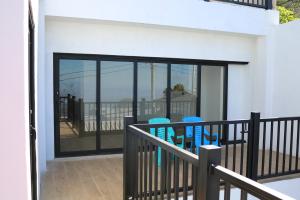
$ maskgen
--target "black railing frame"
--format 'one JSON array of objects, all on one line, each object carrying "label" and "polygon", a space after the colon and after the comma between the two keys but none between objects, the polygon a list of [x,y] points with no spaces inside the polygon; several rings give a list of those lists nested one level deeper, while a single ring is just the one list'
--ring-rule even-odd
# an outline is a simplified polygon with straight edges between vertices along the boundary
[{"label": "black railing frame", "polygon": [[246,175],[247,177],[253,180],[257,180],[258,168],[259,145],[259,141],[260,121],[260,113],[258,112],[251,112],[251,116],[250,123],[248,138],[247,162]]},{"label": "black railing frame", "polygon": [[[137,154],[135,142],[134,138],[144,138],[149,140],[144,144],[151,144],[151,142],[155,142],[158,144],[163,145],[161,147],[166,149],[168,154],[171,153],[177,153],[190,160],[196,165],[197,171],[197,179],[195,187],[196,191],[192,194],[195,195],[193,199],[200,200],[200,199],[211,200],[218,200],[220,193],[220,180],[222,179],[225,183],[225,188],[224,195],[225,199],[230,199],[230,195],[231,185],[241,189],[241,200],[247,200],[247,193],[264,200],[272,199],[281,200],[292,200],[292,198],[264,186],[250,179],[236,173],[221,166],[220,167],[221,159],[221,148],[213,145],[205,145],[200,147],[201,154],[197,156],[192,154],[156,137],[149,134],[133,125],[134,121],[134,117],[125,117],[124,122],[125,127],[124,136],[124,152],[123,171],[124,169],[123,178],[123,200],[138,198],[134,196],[134,191],[138,186],[138,182],[135,178],[135,173],[133,165],[137,163],[138,156]],[[146,200],[148,196],[152,197],[152,193],[144,194]],[[260,114],[254,113],[253,116],[257,120]],[[146,148],[143,152],[149,151]],[[178,200],[178,195],[174,198]],[[142,199],[143,195],[138,197]],[[170,199],[170,195],[168,195],[168,199]],[[160,196],[164,198],[164,195]]]},{"label": "black railing frame", "polygon": [[[253,7],[259,8],[263,8],[267,10],[269,10],[273,9],[273,4],[272,0],[263,0],[264,2],[263,4],[253,3],[248,2],[250,1],[244,2],[245,1],[240,1],[224,0],[217,0],[220,1],[230,3],[241,5]],[[205,0],[204,1],[208,2],[211,0]]]}]

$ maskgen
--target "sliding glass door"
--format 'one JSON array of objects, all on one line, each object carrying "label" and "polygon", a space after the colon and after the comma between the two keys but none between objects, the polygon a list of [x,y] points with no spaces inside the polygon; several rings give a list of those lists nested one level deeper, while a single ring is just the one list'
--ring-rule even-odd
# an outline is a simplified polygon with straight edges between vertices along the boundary
[{"label": "sliding glass door", "polygon": [[171,64],[171,86],[170,90],[171,108],[170,116],[172,121],[176,122],[177,121],[181,121],[184,116],[196,116],[197,108],[197,69],[197,65],[196,65]]},{"label": "sliding glass door", "polygon": [[101,73],[100,80],[100,123],[100,149],[111,149],[122,148],[123,142],[123,138],[124,122],[123,120],[125,116],[132,116],[133,92],[133,62],[101,61],[100,69]]},{"label": "sliding glass door", "polygon": [[223,113],[224,107],[223,109],[224,93],[224,69],[223,67],[215,66],[202,66],[201,69],[201,117],[206,121],[213,121],[222,120],[223,118]]},{"label": "sliding glass door", "polygon": [[96,129],[97,125],[96,116],[96,61],[92,60],[84,60],[62,59],[59,62],[59,93],[58,91],[59,120],[58,124],[59,128],[59,146],[61,152],[83,151],[96,150]]},{"label": "sliding glass door", "polygon": [[202,65],[189,60],[177,64],[175,59],[155,59],[93,55],[55,54],[54,60],[55,128],[55,142],[56,156],[92,154],[107,152],[121,152],[123,143],[124,121],[124,116],[133,116],[137,123],[147,123],[150,118],[164,117],[168,118],[173,122],[181,121],[184,116],[200,116],[206,121],[226,119],[227,66]]},{"label": "sliding glass door", "polygon": [[167,92],[167,64],[153,63],[138,63],[138,69],[137,67],[138,72],[137,91],[137,121],[140,123],[147,123],[150,118],[159,117],[166,117],[167,113],[166,90]]}]

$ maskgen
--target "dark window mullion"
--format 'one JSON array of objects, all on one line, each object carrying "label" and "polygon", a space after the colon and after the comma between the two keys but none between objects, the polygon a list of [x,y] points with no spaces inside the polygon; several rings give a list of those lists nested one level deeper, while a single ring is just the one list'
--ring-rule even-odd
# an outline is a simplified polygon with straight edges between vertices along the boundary
[{"label": "dark window mullion", "polygon": [[224,83],[223,84],[223,120],[227,120],[227,110],[228,104],[227,106],[228,102],[228,64],[224,66],[224,72],[223,79]]},{"label": "dark window mullion", "polygon": [[132,107],[133,111],[134,122],[137,123],[137,103],[138,99],[137,94],[138,96],[137,92],[138,88],[138,63],[136,62],[134,62],[133,79],[133,109]]},{"label": "dark window mullion", "polygon": [[100,81],[101,73],[101,61],[99,60],[97,60],[96,73],[96,119],[97,123],[96,136],[96,151],[100,151],[101,149],[101,141],[100,143],[101,137],[100,138],[101,121],[100,117],[101,115],[101,102],[100,104],[101,98],[101,79]]},{"label": "dark window mullion", "polygon": [[202,79],[201,74],[201,65],[198,65],[197,68],[197,91],[196,106],[196,116],[200,117],[201,115],[201,77]]},{"label": "dark window mullion", "polygon": [[171,115],[170,117],[171,109],[171,65],[172,64],[168,63],[167,70],[167,85],[166,98],[166,102],[167,110],[166,117],[170,119]]}]

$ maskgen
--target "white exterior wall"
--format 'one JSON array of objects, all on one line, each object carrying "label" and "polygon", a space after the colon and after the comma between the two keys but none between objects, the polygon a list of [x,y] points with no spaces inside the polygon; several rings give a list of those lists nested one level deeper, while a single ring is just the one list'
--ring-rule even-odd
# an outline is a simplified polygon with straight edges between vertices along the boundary
[{"label": "white exterior wall", "polygon": [[47,124],[46,125],[47,159],[54,159],[53,97],[53,52],[103,54],[134,56],[142,56],[197,59],[224,60],[245,61],[250,61],[249,65],[230,65],[229,70],[229,110],[228,114],[229,118],[248,118],[252,107],[250,96],[252,90],[251,85],[251,68],[256,58],[256,48],[257,38],[252,36],[224,33],[209,31],[201,31],[154,26],[143,26],[126,23],[101,22],[91,21],[64,20],[55,18],[47,18],[46,23],[46,59],[45,72],[46,76],[44,82],[46,89],[45,99],[47,107],[45,112]]},{"label": "white exterior wall", "polygon": [[[1,27],[0,36],[0,53],[1,57],[0,62],[0,89],[1,93],[0,114],[0,133],[1,137],[0,144],[0,154],[1,158],[0,173],[0,199],[6,200],[9,199],[18,199],[27,200],[31,199],[30,160],[29,125],[29,102],[28,67],[28,23],[29,3],[27,0],[23,1],[15,0],[0,1],[0,21]],[[33,13],[34,21],[37,22],[37,17],[38,1],[31,1]]]},{"label": "white exterior wall", "polygon": [[[277,117],[300,116],[300,109],[299,105],[300,99],[300,92],[297,91],[300,84],[299,73],[300,75],[300,58],[299,54],[300,42],[300,20],[277,26],[271,31],[267,38],[261,39],[267,52],[265,60],[267,64],[265,68],[269,71],[263,76],[266,80],[266,89],[265,99],[266,101],[264,106],[269,115],[267,116]],[[297,123],[294,121],[294,133],[291,139],[291,134],[287,134],[286,141],[287,141],[286,152],[289,155],[290,141],[292,139],[293,146],[292,153],[295,157],[296,153],[297,135],[296,133],[297,129]],[[279,151],[284,153],[284,144],[283,140],[284,126],[282,122],[280,133],[281,137]],[[290,125],[288,122],[287,133],[291,133]],[[277,131],[274,131],[274,138],[277,138]],[[276,143],[273,143],[273,150],[276,150]],[[271,136],[267,135],[266,140],[269,141]],[[267,134],[270,130],[270,127],[267,127]],[[266,148],[269,148],[269,144],[267,141]]]},{"label": "white exterior wall", "polygon": [[239,33],[259,35],[266,35],[272,24],[278,24],[278,15],[277,11],[271,10],[260,9],[247,6],[242,6],[234,4],[218,2],[206,2],[202,0],[190,0],[186,1],[178,0],[153,0],[149,1],[131,0],[121,1],[123,0],[88,0],[84,1],[80,0],[45,0],[45,15],[55,17],[63,17],[83,19],[122,22],[127,22],[141,24],[167,26],[178,28],[178,27],[194,29],[221,31],[235,33]]},{"label": "white exterior wall", "polygon": [[273,116],[300,116],[300,108],[299,104],[300,100],[300,90],[299,92],[300,81],[300,20],[299,20],[286,24],[280,25],[274,29],[272,37],[272,46],[274,50],[271,58],[274,60],[273,71],[273,78],[272,83],[273,87],[273,106],[272,104],[273,112]]},{"label": "white exterior wall", "polygon": [[[260,45],[259,38],[263,38],[278,21],[278,13],[273,10],[267,10],[218,2],[207,2],[199,0],[191,0],[184,3],[179,0],[165,0],[144,1],[132,0],[126,1],[114,0],[110,1],[98,0],[81,1],[77,0],[44,0],[42,7],[42,13],[40,21],[40,48],[46,50],[39,56],[40,60],[39,77],[39,121],[41,129],[40,152],[41,166],[45,166],[45,160],[54,158],[53,95],[53,52],[102,54],[136,56],[166,57],[175,58],[246,61],[251,64],[242,66],[230,65],[229,74],[228,119],[248,118],[252,109],[264,112],[265,97],[259,96],[265,92],[265,81],[262,74],[258,80],[257,78],[267,62],[262,59],[266,51],[258,52]],[[254,89],[253,84],[260,85]]]}]

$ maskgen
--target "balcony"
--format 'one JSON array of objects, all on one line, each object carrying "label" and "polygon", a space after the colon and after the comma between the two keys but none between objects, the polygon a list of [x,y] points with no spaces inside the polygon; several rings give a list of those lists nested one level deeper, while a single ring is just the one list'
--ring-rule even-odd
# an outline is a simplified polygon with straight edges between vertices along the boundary
[{"label": "balcony", "polygon": [[[229,3],[241,5],[253,7],[268,9],[272,9],[273,8],[273,4],[272,0],[216,0],[219,1]],[[205,0],[208,1],[210,0]]]},{"label": "balcony", "polygon": [[[273,190],[265,190],[259,189],[257,184],[249,179],[263,183],[281,179],[299,177],[300,169],[299,147],[300,133],[300,117],[276,118],[261,119],[255,112],[250,119],[241,120],[189,123],[155,124],[139,124],[126,126],[125,160],[119,155],[98,157],[64,158],[48,162],[48,171],[43,179],[42,188],[42,200],[55,198],[66,199],[122,199],[123,192],[127,195],[151,195],[166,198],[171,197],[176,199],[188,197],[192,198],[197,192],[196,177],[199,161],[195,146],[187,142],[183,149],[177,147],[149,134],[151,129],[174,128],[176,136],[182,134],[187,127],[200,127],[208,130],[219,135],[218,144],[221,148],[219,154],[219,165],[210,166],[221,180],[220,185],[220,196],[227,195],[232,191],[232,200],[237,198],[235,188],[230,190],[231,185],[244,189],[243,198],[249,193],[262,199],[266,198],[258,195],[264,194],[274,198],[286,197]],[[161,148],[161,163],[156,162],[158,149]],[[123,175],[123,161],[127,172]],[[167,185],[162,189],[162,181]],[[248,191],[251,186],[255,190]],[[129,177],[135,177],[136,182]],[[125,191],[123,186],[128,187]],[[161,194],[161,190],[166,191]]]}]

